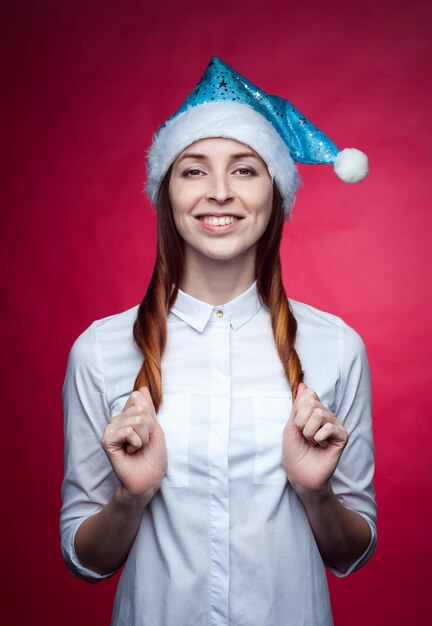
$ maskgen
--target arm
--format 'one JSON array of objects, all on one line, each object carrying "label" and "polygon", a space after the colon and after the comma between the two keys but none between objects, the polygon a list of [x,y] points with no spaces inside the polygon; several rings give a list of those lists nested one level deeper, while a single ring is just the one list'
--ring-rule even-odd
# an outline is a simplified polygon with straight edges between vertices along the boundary
[{"label": "arm", "polygon": [[357,333],[340,321],[338,336],[340,363],[340,378],[338,382],[334,413],[322,405],[316,393],[302,383],[284,432],[284,444],[283,463],[292,486],[302,502],[324,563],[337,576],[347,575],[365,563],[374,551],[376,542],[375,520],[376,510],[372,480],[374,467],[371,422],[371,401],[369,369],[364,345]]},{"label": "arm", "polygon": [[113,574],[126,558],[137,532],[144,509],[157,490],[165,470],[166,452],[164,436],[156,417],[150,395],[146,387],[132,394],[122,412],[111,418],[105,395],[103,365],[93,324],[75,343],[70,354],[63,391],[65,427],[65,473],[62,488],[63,503],[60,518],[60,527],[63,556],[68,567],[72,573],[90,582],[96,582]]},{"label": "arm", "polygon": [[86,519],[77,531],[75,538],[75,548],[80,561],[86,566],[102,574],[106,574],[121,566],[128,554],[135,538],[145,508],[159,488],[167,466],[167,456],[164,435],[157,419],[153,403],[147,387],[143,387],[138,391],[132,393],[121,413],[113,417],[107,425],[101,440],[101,444],[120,483],[113,496],[100,512]]},{"label": "arm", "polygon": [[371,528],[365,519],[359,514],[343,505],[333,492],[330,483],[320,492],[312,492],[298,493],[304,507],[321,556],[326,566],[341,573],[346,572],[366,551],[371,541]]},{"label": "arm", "polygon": [[100,512],[85,519],[79,527],[75,536],[75,550],[80,561],[86,568],[91,569],[103,575],[111,573],[119,568],[127,557],[132,545],[139,527],[144,509],[152,498],[157,489],[152,487],[140,497],[132,497],[119,485],[111,499]]}]

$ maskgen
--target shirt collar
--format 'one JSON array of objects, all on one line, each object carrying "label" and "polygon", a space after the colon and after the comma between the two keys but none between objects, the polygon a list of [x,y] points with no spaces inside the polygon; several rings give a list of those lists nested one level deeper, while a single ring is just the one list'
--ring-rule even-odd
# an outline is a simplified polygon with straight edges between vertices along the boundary
[{"label": "shirt collar", "polygon": [[229,321],[233,329],[236,330],[250,320],[262,306],[259,296],[257,286],[257,280],[245,291],[241,294],[228,302],[222,305],[215,306],[200,300],[179,289],[178,288],[177,299],[169,311],[178,317],[200,332],[204,330],[210,318],[216,322],[224,322]]}]

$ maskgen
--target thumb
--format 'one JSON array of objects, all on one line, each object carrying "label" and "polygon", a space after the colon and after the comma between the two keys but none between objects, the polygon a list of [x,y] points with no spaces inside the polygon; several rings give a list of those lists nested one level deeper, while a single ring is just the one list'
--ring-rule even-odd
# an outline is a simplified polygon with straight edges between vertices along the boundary
[{"label": "thumb", "polygon": [[301,382],[298,386],[296,395],[293,404],[291,413],[291,417],[297,412],[298,399],[302,394],[308,387],[305,383]]},{"label": "thumb", "polygon": [[150,406],[151,411],[153,418],[156,423],[158,423],[157,413],[156,412],[150,391],[148,387],[149,386],[143,386],[138,389],[138,391],[141,395],[147,401]]},{"label": "thumb", "polygon": [[297,392],[297,396],[301,395],[302,392],[309,388],[308,387],[304,382],[300,382],[302,383],[299,383]]},{"label": "thumb", "polygon": [[296,395],[295,399],[292,404],[292,407],[290,415],[288,421],[291,426],[294,422],[294,417],[296,413],[297,409],[297,400],[302,393],[307,389],[308,389],[307,385],[305,383],[301,382],[298,386]]}]

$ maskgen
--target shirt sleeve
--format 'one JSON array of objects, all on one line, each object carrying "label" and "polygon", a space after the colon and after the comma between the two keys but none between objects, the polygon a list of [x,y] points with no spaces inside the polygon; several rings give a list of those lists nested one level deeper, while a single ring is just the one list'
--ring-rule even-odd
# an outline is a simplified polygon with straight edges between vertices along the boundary
[{"label": "shirt sleeve", "polygon": [[376,524],[376,504],[373,484],[374,466],[374,450],[371,414],[371,390],[370,371],[365,346],[360,336],[339,318],[338,345],[340,368],[340,379],[336,395],[336,401],[333,409],[336,416],[343,424],[349,435],[349,441],[341,456],[338,466],[332,478],[332,487],[335,494],[346,507],[357,512],[364,517],[370,526],[371,538],[369,545],[363,554],[344,573],[332,568],[327,568],[338,577],[344,577],[355,571],[365,564],[375,551],[377,541]]},{"label": "shirt sleeve", "polygon": [[103,575],[81,565],[75,551],[74,540],[77,529],[85,519],[101,510],[113,495],[118,482],[100,442],[101,436],[110,417],[105,394],[102,361],[95,331],[95,323],[77,339],[70,352],[62,394],[64,414],[64,478],[61,491],[62,499],[62,506],[60,514],[60,530],[62,554],[69,571],[73,574],[90,582],[97,582],[114,574],[114,572]]}]

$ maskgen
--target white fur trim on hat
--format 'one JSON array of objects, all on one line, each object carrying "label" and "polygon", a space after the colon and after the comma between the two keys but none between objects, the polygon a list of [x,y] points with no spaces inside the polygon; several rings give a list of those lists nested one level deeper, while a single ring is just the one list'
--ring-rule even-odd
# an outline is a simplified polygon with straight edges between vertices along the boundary
[{"label": "white fur trim on hat", "polygon": [[151,202],[156,207],[158,192],[163,179],[173,161],[184,149],[197,140],[212,137],[223,137],[237,140],[249,146],[260,155],[266,164],[270,175],[275,182],[282,197],[285,218],[290,220],[291,210],[300,181],[296,166],[286,145],[273,125],[263,116],[246,104],[229,101],[219,101],[192,106],[169,121],[155,135],[147,154],[147,180],[145,188]]}]

